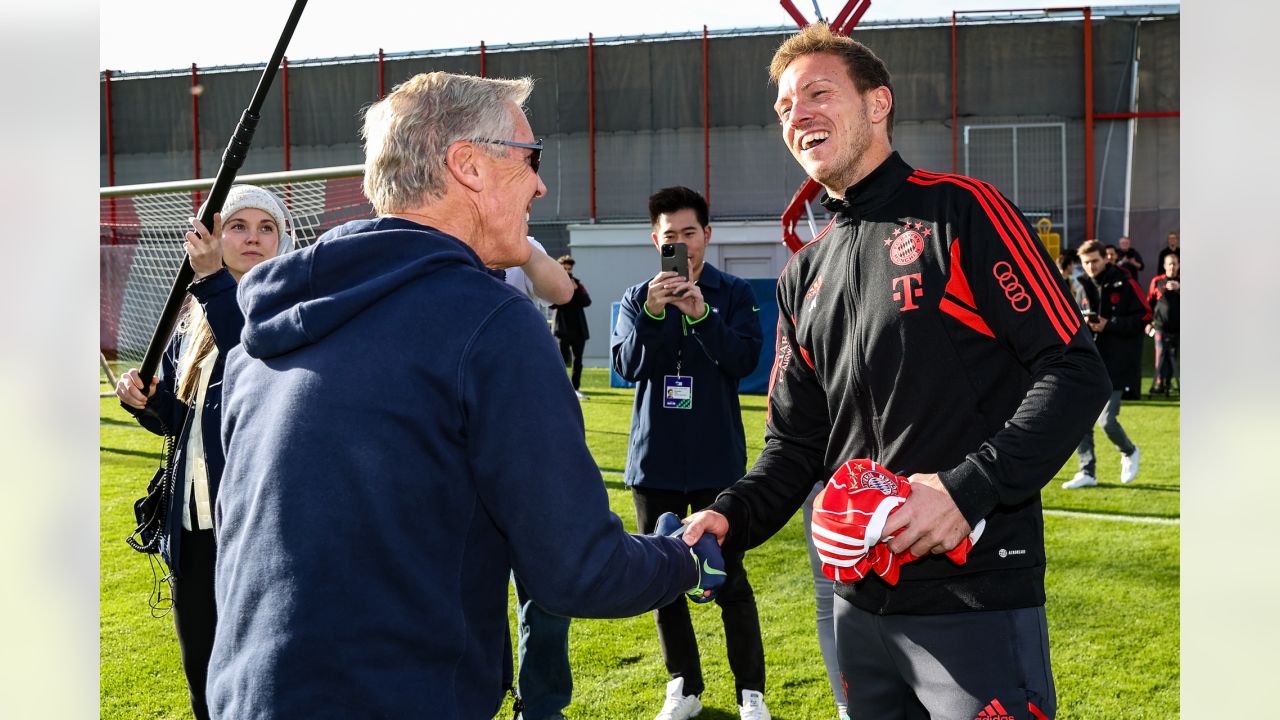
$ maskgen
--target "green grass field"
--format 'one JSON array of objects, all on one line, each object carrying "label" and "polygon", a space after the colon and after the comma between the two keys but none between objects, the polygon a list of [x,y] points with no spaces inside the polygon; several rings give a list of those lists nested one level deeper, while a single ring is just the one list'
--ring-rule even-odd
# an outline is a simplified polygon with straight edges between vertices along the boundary
[{"label": "green grass field", "polygon": [[[1165,720],[1179,714],[1179,526],[1061,515],[1046,516],[1048,607],[1060,719]],[[156,466],[160,444],[108,398],[101,401],[101,718],[116,720],[191,717],[171,617],[153,618],[146,602],[153,576],[146,560],[121,541],[132,528],[131,505]],[[799,513],[782,532],[746,557],[758,601],[767,660],[767,703],[777,720],[834,719],[832,700],[823,670],[814,629],[812,588]],[[569,640],[576,692],[566,715],[579,720],[651,719],[661,704],[665,674],[651,616],[621,620],[576,620]],[[1100,487],[1075,491],[1058,489],[1075,471],[1074,456],[1043,493],[1045,509],[1155,518],[1179,517],[1179,408],[1176,401],[1126,401],[1120,419],[1143,452],[1141,477],[1131,486],[1118,484],[1119,455],[1097,430]],[[583,389],[591,398],[583,403],[588,443],[602,472],[613,510],[634,530],[634,511],[620,478],[625,462],[632,391],[609,389],[605,370],[586,370]],[[717,609],[712,605],[692,608],[707,684],[701,718],[727,720],[737,717]],[[750,462],[762,447],[765,398],[745,395],[742,402]],[[509,701],[497,717],[510,717]]]}]

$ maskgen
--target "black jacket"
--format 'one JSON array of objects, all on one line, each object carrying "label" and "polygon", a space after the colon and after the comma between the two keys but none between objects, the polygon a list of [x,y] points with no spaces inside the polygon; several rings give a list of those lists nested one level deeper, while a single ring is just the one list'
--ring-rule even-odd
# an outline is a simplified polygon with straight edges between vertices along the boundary
[{"label": "black jacket", "polygon": [[562,305],[551,305],[555,312],[553,326],[553,333],[555,337],[570,341],[584,342],[590,337],[584,309],[592,303],[586,288],[578,279],[570,274],[572,280],[574,284],[574,291],[570,300]]},{"label": "black jacket", "polygon": [[753,547],[785,525],[812,487],[850,458],[871,457],[900,474],[938,473],[970,525],[985,517],[988,527],[962,567],[939,555],[905,565],[896,587],[874,576],[855,584],[836,583],[836,593],[870,612],[928,614],[1043,605],[1043,524],[1039,492],[1058,470],[1100,412],[1110,389],[1102,363],[1058,272],[1023,216],[990,185],[960,176],[914,171],[895,154],[846,193],[847,200],[823,200],[836,217],[823,235],[795,254],[778,280],[779,322],[775,365],[772,372],[765,448],[753,468],[711,506],[730,519],[730,546]]},{"label": "black jacket", "polygon": [[1128,385],[1139,372],[1142,350],[1144,325],[1151,321],[1151,310],[1138,283],[1123,269],[1108,265],[1096,280],[1085,274],[1080,278],[1084,295],[1082,310],[1096,312],[1108,321],[1102,332],[1095,334],[1096,345],[1107,368],[1113,387],[1120,390]]},{"label": "black jacket", "polygon": [[[1151,282],[1147,297],[1148,304],[1152,309],[1152,319],[1151,323],[1156,330],[1169,335],[1178,335],[1180,319],[1180,277],[1171,278],[1164,274],[1155,277]],[[1170,287],[1170,283],[1176,283],[1175,287]]]}]

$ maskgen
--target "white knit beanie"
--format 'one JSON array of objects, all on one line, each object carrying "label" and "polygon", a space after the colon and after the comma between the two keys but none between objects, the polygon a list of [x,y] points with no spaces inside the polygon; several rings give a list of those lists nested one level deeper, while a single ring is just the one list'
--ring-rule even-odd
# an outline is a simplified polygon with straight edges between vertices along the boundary
[{"label": "white knit beanie", "polygon": [[294,240],[289,232],[293,229],[282,201],[274,193],[259,187],[242,184],[231,187],[220,212],[224,222],[237,212],[246,208],[254,208],[266,212],[276,221],[280,234],[276,255],[283,255],[292,249]]}]

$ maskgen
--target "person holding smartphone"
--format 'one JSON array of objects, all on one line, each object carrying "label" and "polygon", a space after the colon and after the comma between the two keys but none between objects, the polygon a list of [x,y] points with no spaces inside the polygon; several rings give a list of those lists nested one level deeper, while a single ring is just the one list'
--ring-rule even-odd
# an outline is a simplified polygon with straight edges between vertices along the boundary
[{"label": "person holding smartphone", "polygon": [[[763,340],[756,299],[748,283],[716,268],[705,259],[712,232],[705,198],[689,188],[676,186],[661,190],[648,199],[653,241],[659,255],[659,273],[625,291],[611,339],[611,366],[621,377],[636,383],[625,483],[631,489],[640,532],[652,532],[660,515],[670,511],[682,517],[707,505],[745,471],[746,451],[737,384],[757,367]],[[741,718],[767,720],[770,716],[763,700],[765,672],[763,647],[754,595],[739,552],[725,556],[727,580],[718,597]],[[704,686],[697,643],[685,601],[680,599],[655,611],[660,644],[670,678],[657,720],[681,720],[699,713]]]},{"label": "person holding smartphone", "polygon": [[[1085,272],[1081,280],[1084,296],[1082,313],[1110,377],[1112,392],[1096,422],[1121,454],[1120,481],[1125,484],[1133,482],[1139,473],[1141,452],[1128,436],[1118,419],[1126,384],[1138,368],[1144,324],[1151,320],[1151,311],[1136,281],[1127,273],[1106,261],[1101,244],[1096,240],[1088,240],[1081,245],[1077,252]],[[1061,486],[1065,489],[1074,490],[1098,485],[1093,430],[1091,426],[1085,433],[1077,448],[1079,471]]]}]

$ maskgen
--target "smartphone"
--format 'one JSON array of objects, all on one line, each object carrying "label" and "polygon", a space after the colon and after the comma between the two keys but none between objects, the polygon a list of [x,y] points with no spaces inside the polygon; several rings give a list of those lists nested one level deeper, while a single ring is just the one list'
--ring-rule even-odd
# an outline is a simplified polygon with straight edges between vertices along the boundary
[{"label": "smartphone", "polygon": [[1098,313],[1095,311],[1086,309],[1081,312],[1086,321],[1091,320],[1098,318]]},{"label": "smartphone", "polygon": [[687,253],[687,246],[682,243],[665,243],[660,246],[661,262],[661,271],[674,271],[687,280],[689,276]]}]

